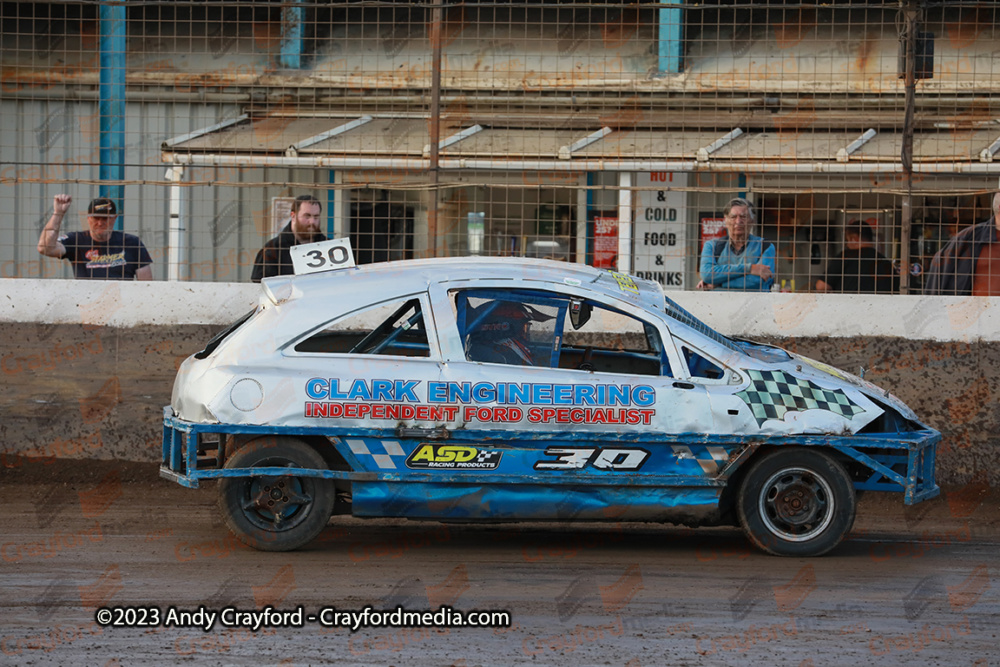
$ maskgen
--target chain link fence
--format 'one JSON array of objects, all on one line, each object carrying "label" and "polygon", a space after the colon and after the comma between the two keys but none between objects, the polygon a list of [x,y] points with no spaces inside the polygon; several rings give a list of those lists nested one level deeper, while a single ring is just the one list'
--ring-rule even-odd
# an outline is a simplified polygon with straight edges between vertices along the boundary
[{"label": "chain link fence", "polygon": [[[1000,294],[1000,270],[991,269],[996,232],[985,226],[966,233],[969,248],[933,259],[955,234],[991,217],[999,170],[1000,131],[995,104],[996,3],[801,2],[302,2],[5,2],[1,4],[0,277],[69,278],[140,259],[67,235],[92,229],[87,203],[101,195],[116,203],[115,228],[142,240],[153,280],[248,281],[263,245],[286,231],[299,242],[319,236],[350,238],[359,263],[458,255],[541,257],[619,270],[658,280],[667,290],[700,288],[792,291]],[[319,222],[292,223],[294,198],[315,196]],[[727,210],[737,196],[752,206]]]}]

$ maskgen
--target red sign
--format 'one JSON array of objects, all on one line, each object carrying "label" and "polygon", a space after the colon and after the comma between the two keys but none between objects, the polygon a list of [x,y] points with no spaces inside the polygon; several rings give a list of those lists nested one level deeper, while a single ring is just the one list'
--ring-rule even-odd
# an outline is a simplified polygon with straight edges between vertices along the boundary
[{"label": "red sign", "polygon": [[700,236],[699,253],[704,244],[709,240],[726,236],[725,218],[721,216],[716,216],[709,214],[700,214]]},{"label": "red sign", "polygon": [[607,269],[617,269],[618,235],[618,217],[596,216],[594,220],[594,238],[593,267]]}]

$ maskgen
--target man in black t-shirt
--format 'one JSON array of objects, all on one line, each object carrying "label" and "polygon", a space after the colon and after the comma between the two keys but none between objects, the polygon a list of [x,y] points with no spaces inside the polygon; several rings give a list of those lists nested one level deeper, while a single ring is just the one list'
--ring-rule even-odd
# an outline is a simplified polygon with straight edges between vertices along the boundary
[{"label": "man in black t-shirt", "polygon": [[892,293],[897,290],[898,280],[891,264],[874,246],[874,239],[871,228],[862,222],[854,222],[845,229],[845,249],[828,262],[825,279],[818,279],[815,286],[818,291],[827,291],[849,293]]},{"label": "man in black t-shirt", "polygon": [[59,235],[62,220],[70,206],[72,199],[69,195],[59,194],[54,197],[53,214],[42,230],[37,248],[42,255],[59,259],[67,259],[71,264],[76,278],[110,280],[152,280],[151,257],[139,238],[114,229],[117,211],[114,201],[103,197],[95,199],[89,204],[87,219],[89,230]]},{"label": "man in black t-shirt", "polygon": [[289,248],[295,245],[313,243],[327,240],[326,236],[319,231],[321,220],[321,204],[313,195],[301,195],[295,199],[292,205],[292,217],[288,224],[257,253],[251,275],[252,282],[259,282],[264,278],[282,275],[294,275],[294,268]]}]

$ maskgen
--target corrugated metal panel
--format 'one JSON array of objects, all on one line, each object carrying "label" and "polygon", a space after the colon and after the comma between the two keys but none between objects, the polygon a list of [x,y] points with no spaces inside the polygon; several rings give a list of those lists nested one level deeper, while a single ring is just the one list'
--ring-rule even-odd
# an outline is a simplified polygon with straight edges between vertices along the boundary
[{"label": "corrugated metal panel", "polygon": [[629,131],[614,132],[600,141],[574,153],[577,157],[600,158],[611,156],[632,157],[639,159],[692,159],[698,149],[708,145],[720,137],[724,133],[716,131],[633,130]]},{"label": "corrugated metal panel", "polygon": [[830,162],[836,160],[838,150],[847,146],[858,137],[858,132],[844,133],[803,131],[805,132],[788,131],[745,134],[731,143],[719,149],[710,156],[714,160],[734,160],[807,162],[812,161]]},{"label": "corrugated metal panel", "polygon": [[[1000,134],[1000,124],[997,129],[973,131],[957,129],[915,133],[912,159],[916,162],[953,161],[969,161],[978,162],[981,152],[992,144]],[[860,159],[883,159],[899,158],[902,146],[902,134],[880,134],[854,154]]]},{"label": "corrugated metal panel", "polygon": [[[444,25],[445,85],[469,90],[572,91],[607,89],[684,92],[698,94],[731,91],[818,93],[902,94],[902,85],[897,76],[898,34],[895,26],[897,7],[869,8],[864,19],[847,19],[835,7],[783,9],[783,22],[726,24],[699,23],[698,3],[691,3],[686,18],[684,73],[672,76],[649,76],[657,72],[655,8],[632,11],[618,20],[590,17],[579,9],[563,9],[560,17],[518,13],[513,23],[487,15],[494,10],[454,4],[448,11],[455,18]],[[164,85],[183,92],[207,86],[253,86],[258,88],[378,86],[397,89],[429,88],[432,72],[428,26],[423,18],[408,22],[358,21],[336,23],[319,31],[315,56],[308,67],[291,75],[274,69],[273,62],[281,47],[281,25],[277,22],[234,25],[197,25],[172,31],[149,26],[147,35],[130,25],[128,80],[133,85]],[[62,82],[96,84],[99,76],[98,37],[93,22],[80,34],[53,35],[53,45],[37,35],[34,50],[18,46],[17,34],[0,35],[5,86],[52,85]],[[992,19],[964,19],[926,26],[935,33],[935,76],[920,83],[926,92],[993,93],[997,82],[982,73],[994,70],[997,29]]]},{"label": "corrugated metal panel", "polygon": [[[564,149],[594,133],[601,134],[601,127],[577,129],[485,128],[442,148],[441,158],[477,158],[509,161],[538,159],[663,160],[695,160],[699,152],[726,135],[724,130],[603,130],[607,134],[569,153]],[[837,132],[789,123],[787,129],[765,132],[745,132],[709,153],[710,161],[802,163],[806,162],[829,163],[848,161],[898,162],[902,138],[900,132],[879,132],[848,155],[844,151],[862,135],[859,131]],[[243,122],[170,147],[173,152],[216,152],[229,155],[262,152],[283,154],[288,147],[359,119],[355,118],[299,118],[279,116]],[[335,136],[298,149],[298,155],[351,156],[392,159],[420,157],[430,140],[428,119],[375,117]],[[979,161],[980,152],[1000,136],[999,130],[922,131],[915,134],[914,161],[924,162]],[[441,134],[444,141],[473,125],[468,119],[462,126]]]},{"label": "corrugated metal panel", "polygon": [[559,130],[491,129],[486,129],[472,136],[447,147],[442,151],[442,155],[450,157],[479,157],[501,159],[506,158],[557,158],[561,147],[572,143],[586,134],[580,131]]},{"label": "corrugated metal panel", "polygon": [[[430,139],[428,121],[423,119],[401,118],[376,118],[371,121],[348,131],[307,147],[299,149],[299,154],[346,154],[350,155],[369,154],[403,156],[420,156]],[[351,119],[325,119],[325,125],[309,136],[315,136],[348,123]]]},{"label": "corrugated metal panel", "polygon": [[273,116],[247,120],[213,132],[181,142],[172,147],[176,150],[208,152],[265,152],[284,153],[288,147],[321,133],[334,126],[339,122],[328,118],[297,117],[285,115]]}]

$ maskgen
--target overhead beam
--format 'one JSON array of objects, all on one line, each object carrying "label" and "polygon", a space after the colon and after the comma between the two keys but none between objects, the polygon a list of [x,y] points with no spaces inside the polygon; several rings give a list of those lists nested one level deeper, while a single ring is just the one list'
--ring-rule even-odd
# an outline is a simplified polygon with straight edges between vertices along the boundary
[{"label": "overhead beam", "polygon": [[297,155],[299,150],[306,148],[344,133],[348,132],[364,125],[372,121],[374,117],[366,115],[338,126],[332,129],[299,142],[289,147],[286,153],[291,156]]},{"label": "overhead beam", "polygon": [[735,140],[743,134],[742,128],[735,128],[707,146],[700,148],[696,153],[697,162],[707,162],[711,154]]},{"label": "overhead beam", "polygon": [[[463,130],[438,141],[438,147],[439,151],[459,142],[480,132],[484,129],[481,125],[477,124]],[[431,154],[431,146],[429,144],[423,147],[423,154],[426,158]]]},{"label": "overhead beam", "polygon": [[[867,162],[859,161],[843,163],[832,161],[798,162],[728,161],[713,161],[701,163],[694,160],[610,159],[597,157],[571,160],[515,160],[460,158],[440,160],[439,169],[444,170],[613,172],[671,171],[684,172],[795,174],[809,173],[824,174],[902,174],[902,165],[898,162]],[[272,167],[333,169],[404,169],[412,171],[429,171],[430,163],[427,159],[411,158],[385,158],[350,156],[284,156],[253,154],[234,155],[163,152],[160,159],[178,165]],[[928,174],[959,174],[1000,175],[1000,162],[971,162],[922,162],[913,164],[913,172]]]},{"label": "overhead beam", "polygon": [[847,162],[850,156],[858,150],[869,141],[877,135],[876,129],[868,129],[859,137],[846,147],[839,149],[836,158],[838,162]]},{"label": "overhead beam", "polygon": [[989,147],[983,149],[980,154],[980,161],[986,163],[992,163],[993,158],[1000,149],[1000,137],[999,137],[993,141]]},{"label": "overhead beam", "polygon": [[190,133],[175,137],[164,142],[163,146],[168,148],[176,146],[183,143],[232,126],[241,123],[249,118],[249,114],[241,114],[238,117],[226,120]]},{"label": "overhead beam", "polygon": [[573,153],[602,139],[614,131],[609,127],[606,126],[586,136],[567,146],[560,147],[558,154],[560,159],[567,160],[571,158]]}]

